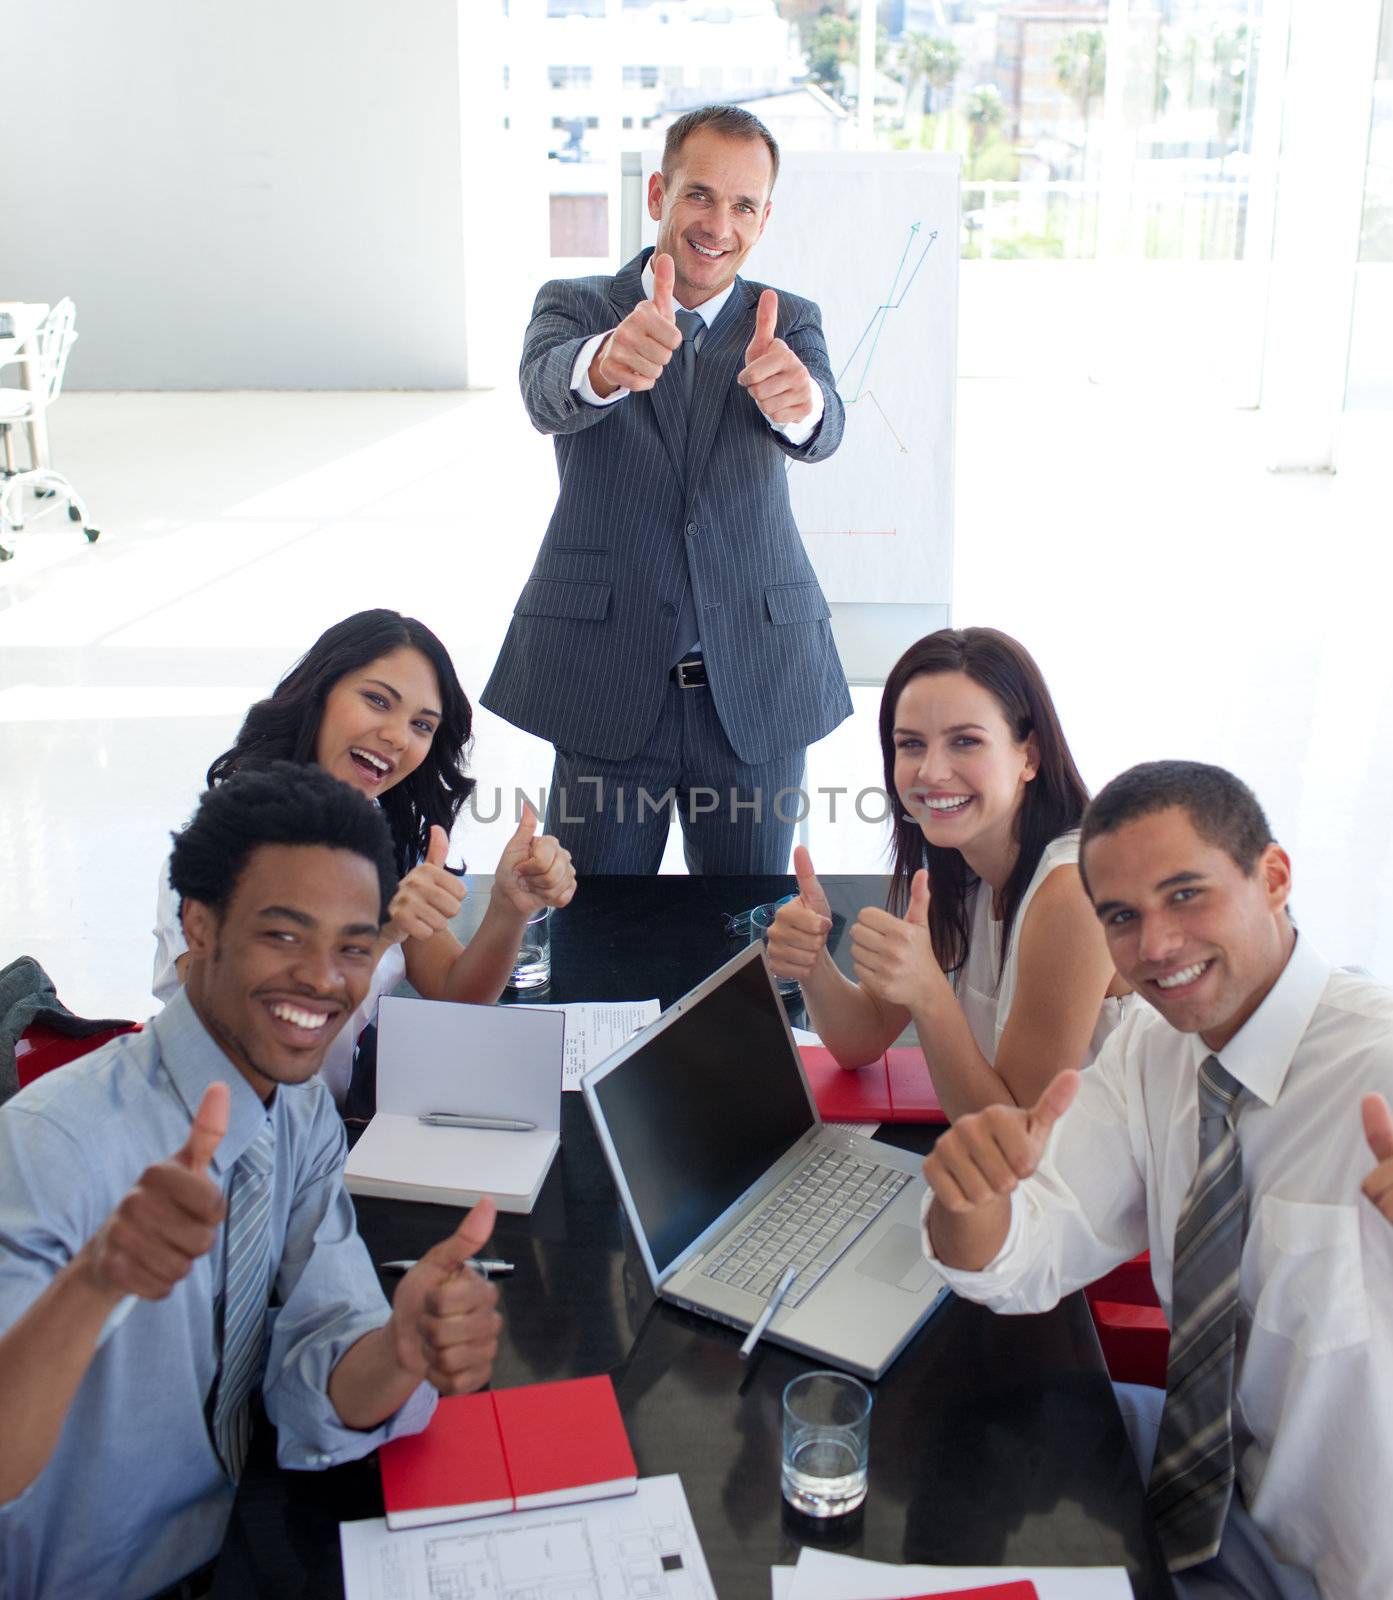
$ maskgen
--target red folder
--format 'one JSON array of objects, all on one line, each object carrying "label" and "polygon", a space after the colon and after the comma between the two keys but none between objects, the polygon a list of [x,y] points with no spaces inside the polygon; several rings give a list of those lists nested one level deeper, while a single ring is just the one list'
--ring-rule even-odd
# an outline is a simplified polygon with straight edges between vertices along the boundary
[{"label": "red folder", "polygon": [[1017,1580],[964,1590],[937,1593],[932,1596],[917,1596],[913,1600],[1038,1600],[1038,1592],[1033,1582],[1026,1580]]},{"label": "red folder", "polygon": [[800,1046],[800,1054],[821,1115],[825,1121],[946,1123],[948,1119],[941,1108],[921,1051],[916,1047],[894,1048],[867,1065],[855,1070],[844,1070],[825,1047]]},{"label": "red folder", "polygon": [[422,1433],[389,1441],[378,1450],[388,1528],[395,1529],[635,1492],[638,1473],[609,1377],[600,1376],[441,1399],[429,1426]]}]

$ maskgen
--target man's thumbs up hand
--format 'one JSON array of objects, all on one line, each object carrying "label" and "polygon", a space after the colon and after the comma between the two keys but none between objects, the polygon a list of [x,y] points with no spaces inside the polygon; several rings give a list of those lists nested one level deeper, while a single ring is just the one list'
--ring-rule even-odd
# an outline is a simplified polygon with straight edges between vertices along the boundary
[{"label": "man's thumbs up hand", "polygon": [[1362,1185],[1363,1193],[1393,1223],[1393,1116],[1385,1099],[1381,1094],[1374,1093],[1365,1096],[1360,1104],[1365,1135],[1371,1152],[1379,1164],[1368,1174]]},{"label": "man's thumbs up hand", "polygon": [[428,1251],[400,1281],[392,1302],[392,1331],[398,1364],[414,1376],[428,1379],[440,1394],[470,1393],[489,1380],[502,1324],[496,1287],[466,1265],[486,1245],[496,1222],[496,1204],[486,1196],[469,1212],[455,1231]]},{"label": "man's thumbs up hand", "polygon": [[215,1082],[207,1087],[184,1145],[167,1160],[149,1167],[75,1259],[94,1288],[116,1301],[129,1294],[153,1300],[166,1298],[197,1260],[211,1249],[226,1209],[222,1191],[207,1170],[228,1129],[230,1097],[227,1083]]},{"label": "man's thumbs up hand", "polygon": [[1026,1108],[998,1104],[960,1118],[942,1135],[924,1164],[924,1175],[937,1203],[952,1213],[964,1214],[989,1205],[1005,1197],[1036,1170],[1053,1127],[1072,1104],[1082,1079],[1077,1071],[1065,1071],[1054,1078],[1034,1107]]},{"label": "man's thumbs up hand", "polygon": [[589,371],[591,387],[604,400],[621,388],[631,391],[652,390],[683,340],[676,323],[674,293],[674,266],[671,255],[658,254],[653,257],[654,298],[642,300],[608,337],[592,360]]},{"label": "man's thumbs up hand", "polygon": [[783,340],[776,337],[778,299],[775,290],[765,289],[761,295],[757,311],[754,333],[746,348],[744,366],[736,381],[749,392],[763,414],[770,422],[780,426],[805,420],[813,408],[813,380],[802,362]]}]

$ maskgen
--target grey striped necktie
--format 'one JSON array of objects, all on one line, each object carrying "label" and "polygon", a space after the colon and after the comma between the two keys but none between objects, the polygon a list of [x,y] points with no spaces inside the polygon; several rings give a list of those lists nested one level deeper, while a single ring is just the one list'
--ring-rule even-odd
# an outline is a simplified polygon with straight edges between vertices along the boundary
[{"label": "grey striped necktie", "polygon": [[265,1325],[270,1283],[270,1210],[275,1141],[273,1126],[269,1116],[234,1168],[229,1189],[226,1237],[221,1360],[214,1405],[212,1431],[216,1448],[230,1477],[236,1482],[245,1463],[251,1428],[250,1397],[261,1376]]},{"label": "grey striped necktie", "polygon": [[[675,318],[684,339],[679,353],[684,405],[684,419],[690,410],[695,383],[697,342],[706,325],[699,313],[678,308]],[[699,631],[691,586],[689,578],[684,588],[674,637],[675,643],[671,653],[673,665],[690,653],[699,640]]]},{"label": "grey striped necktie", "polygon": [[684,412],[689,411],[694,390],[698,339],[705,328],[704,319],[697,312],[679,309],[675,313],[678,327],[683,339],[680,354],[680,367],[684,405]]},{"label": "grey striped necktie", "polygon": [[1177,1572],[1213,1556],[1218,1550],[1233,1488],[1235,1471],[1231,1415],[1233,1395],[1239,1276],[1246,1217],[1241,1151],[1234,1126],[1235,1107],[1243,1088],[1211,1054],[1199,1068],[1199,1163],[1177,1223],[1173,1277],[1173,1308],[1166,1395],[1148,1493],[1149,1503],[1169,1568]]}]

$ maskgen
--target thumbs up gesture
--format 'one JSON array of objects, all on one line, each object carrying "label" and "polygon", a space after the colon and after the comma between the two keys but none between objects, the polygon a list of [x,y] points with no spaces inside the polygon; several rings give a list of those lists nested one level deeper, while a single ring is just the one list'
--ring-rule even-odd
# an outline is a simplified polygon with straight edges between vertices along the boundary
[{"label": "thumbs up gesture", "polygon": [[151,1300],[164,1299],[213,1244],[226,1209],[223,1194],[206,1169],[227,1131],[230,1099],[228,1085],[216,1081],[206,1090],[185,1143],[171,1158],[148,1168],[78,1255],[90,1282],[100,1292],[118,1300],[128,1294]]},{"label": "thumbs up gesture", "polygon": [[1011,1193],[1020,1181],[1034,1174],[1053,1126],[1072,1104],[1082,1078],[1077,1071],[1065,1071],[1053,1079],[1037,1103],[1029,1108],[996,1104],[958,1119],[940,1138],[923,1165],[924,1175],[937,1204],[958,1215],[978,1210]]},{"label": "thumbs up gesture", "polygon": [[502,854],[495,875],[493,893],[516,910],[529,916],[546,906],[560,907],[569,903],[576,890],[576,876],[569,853],[553,835],[537,836],[538,818],[530,805],[524,803],[519,825]]},{"label": "thumbs up gesture", "polygon": [[1393,1114],[1382,1094],[1367,1094],[1360,1103],[1365,1134],[1370,1150],[1378,1164],[1365,1179],[1362,1186],[1364,1195],[1393,1223]]},{"label": "thumbs up gesture", "polygon": [[607,398],[620,388],[632,391],[652,390],[683,339],[677,326],[674,296],[674,265],[671,255],[658,254],[653,257],[654,299],[641,301],[603,343],[591,363],[589,371],[590,383],[600,398]]},{"label": "thumbs up gesture", "polygon": [[448,871],[445,866],[449,840],[444,827],[436,825],[431,828],[426,859],[403,878],[389,905],[388,921],[384,926],[381,937],[386,943],[399,943],[408,938],[427,940],[443,929],[458,912],[468,892],[462,880]]},{"label": "thumbs up gesture", "polygon": [[873,906],[863,909],[851,932],[854,971],[861,986],[883,1001],[913,1010],[933,985],[947,983],[933,953],[928,927],[929,890],[927,870],[921,868],[912,879],[909,902],[903,917]]},{"label": "thumbs up gesture", "polygon": [[393,1297],[390,1326],[397,1363],[416,1378],[425,1378],[443,1395],[473,1392],[489,1380],[502,1324],[496,1287],[466,1265],[470,1258],[479,1254],[491,1235],[496,1221],[496,1206],[486,1196],[466,1216],[454,1233],[434,1246],[403,1277]]},{"label": "thumbs up gesture", "polygon": [[809,850],[800,845],[794,850],[794,866],[799,888],[798,897],[779,908],[768,934],[767,947],[770,962],[777,976],[802,980],[809,977],[823,955],[833,925],[830,904],[814,872]]},{"label": "thumbs up gesture", "polygon": [[773,289],[764,289],[758,304],[754,334],[746,349],[744,366],[736,381],[749,392],[761,411],[770,422],[779,425],[803,421],[813,408],[813,381],[805,366],[784,341],[775,337],[778,312],[778,296]]}]

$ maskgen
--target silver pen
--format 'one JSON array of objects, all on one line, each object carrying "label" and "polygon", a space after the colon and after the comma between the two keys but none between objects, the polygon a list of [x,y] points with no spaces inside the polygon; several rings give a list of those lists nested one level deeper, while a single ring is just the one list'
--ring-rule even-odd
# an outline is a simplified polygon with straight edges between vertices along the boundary
[{"label": "silver pen", "polygon": [[529,1121],[505,1118],[497,1118],[452,1112],[432,1112],[418,1115],[418,1123],[430,1126],[463,1128],[490,1131],[536,1131],[536,1123]]},{"label": "silver pen", "polygon": [[797,1268],[791,1263],[785,1270],[759,1317],[750,1330],[739,1351],[740,1360],[748,1359],[772,1318],[779,1308],[787,1292],[793,1283],[797,1274]]},{"label": "silver pen", "polygon": [[[486,1277],[506,1275],[511,1274],[515,1269],[514,1263],[505,1260],[488,1258],[471,1258],[464,1264]],[[401,1259],[382,1262],[380,1266],[381,1270],[394,1272],[405,1273],[417,1265],[417,1259]]]}]

